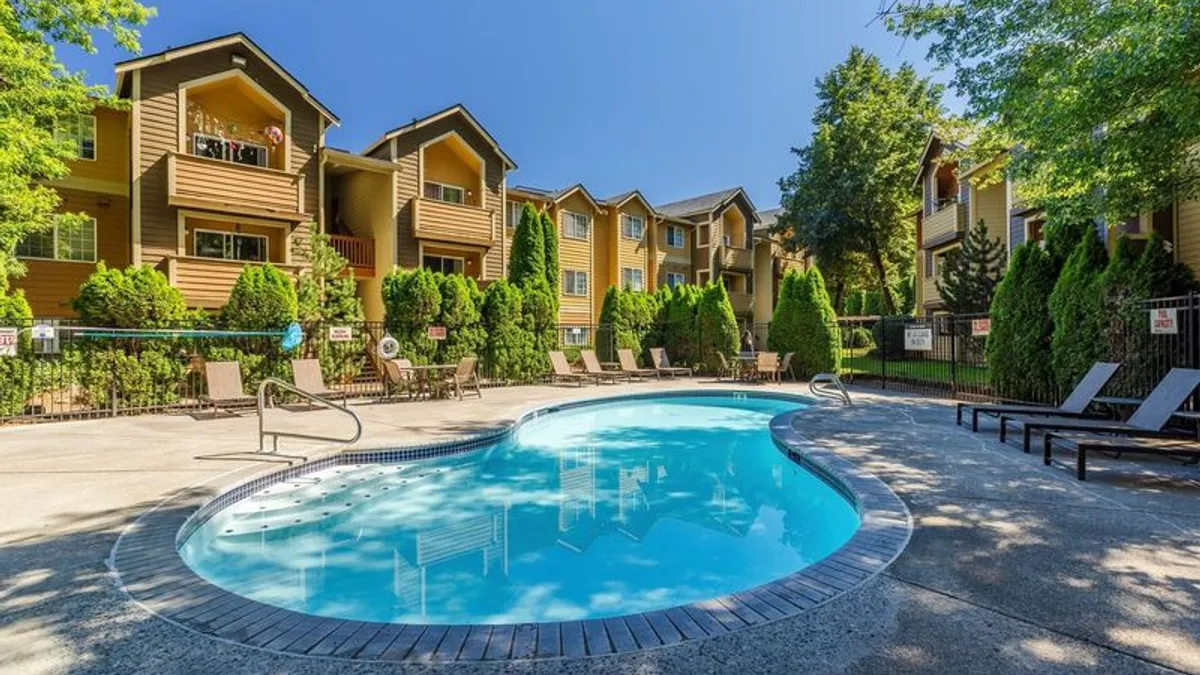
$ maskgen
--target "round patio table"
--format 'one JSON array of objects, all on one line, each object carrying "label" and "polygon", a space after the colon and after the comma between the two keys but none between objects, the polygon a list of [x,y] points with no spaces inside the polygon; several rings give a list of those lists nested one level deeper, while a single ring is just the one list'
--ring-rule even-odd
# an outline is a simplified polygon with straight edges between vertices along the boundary
[{"label": "round patio table", "polygon": [[422,393],[426,393],[432,398],[434,392],[430,385],[434,381],[439,378],[444,372],[453,371],[458,367],[454,364],[432,364],[430,365],[417,365],[406,367],[405,370],[411,370],[414,374],[414,378],[417,382],[418,396]]}]

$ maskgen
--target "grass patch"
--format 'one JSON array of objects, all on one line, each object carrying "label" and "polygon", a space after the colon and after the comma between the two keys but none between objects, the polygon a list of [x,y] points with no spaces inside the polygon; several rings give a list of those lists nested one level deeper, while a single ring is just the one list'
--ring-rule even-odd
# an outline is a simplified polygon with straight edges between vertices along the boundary
[{"label": "grass patch", "polygon": [[[906,360],[889,360],[886,365],[886,377],[951,384],[951,364],[947,361],[927,359],[908,359]],[[843,373],[880,376],[884,373],[883,363],[880,359],[863,355],[859,352],[853,356],[848,352],[843,352],[841,369]],[[988,370],[982,367],[960,364],[955,367],[955,379],[959,385],[984,387],[988,385]]]}]

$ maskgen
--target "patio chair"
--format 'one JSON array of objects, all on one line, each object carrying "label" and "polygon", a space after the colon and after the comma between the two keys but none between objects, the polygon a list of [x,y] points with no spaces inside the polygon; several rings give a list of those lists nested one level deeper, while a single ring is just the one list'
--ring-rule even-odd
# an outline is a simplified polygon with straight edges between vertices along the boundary
[{"label": "patio chair", "polygon": [[1062,432],[1053,431],[1043,434],[1044,464],[1050,465],[1052,460],[1052,448],[1055,446],[1076,451],[1076,472],[1078,480],[1086,480],[1087,456],[1088,451],[1109,451],[1117,453],[1117,459],[1123,453],[1189,457],[1192,463],[1200,462],[1200,443],[1194,438],[1188,440],[1156,437],[1137,437],[1104,435],[1097,433]]},{"label": "patio chair", "polygon": [[482,393],[479,380],[476,371],[477,357],[463,357],[459,362],[455,370],[444,378],[441,385],[447,389],[453,388],[459,400],[463,400],[463,388],[473,388],[476,395],[482,399]]},{"label": "patio chair", "polygon": [[652,376],[661,379],[661,374],[659,370],[655,368],[642,368],[637,365],[633,352],[629,349],[618,349],[618,355],[621,371],[633,377],[643,378]]},{"label": "patio chair", "polygon": [[675,367],[671,365],[665,349],[659,347],[649,349],[653,366],[657,370],[661,373],[674,377],[680,374],[690,377],[694,373],[691,367]]},{"label": "patio chair", "polygon": [[732,379],[738,379],[740,374],[737,368],[731,365],[727,357],[722,352],[717,352],[718,364],[716,376],[718,383],[725,377]]},{"label": "patio chair", "polygon": [[756,366],[755,375],[758,380],[769,380],[773,379],[778,380],[780,362],[778,352],[758,352],[756,359]]},{"label": "patio chair", "polygon": [[1019,423],[1023,429],[1023,451],[1029,453],[1032,431],[1062,430],[1149,437],[1180,437],[1184,433],[1164,428],[1172,416],[1200,384],[1200,370],[1173,367],[1138,407],[1126,422],[1110,420],[1057,416],[1040,417],[1029,415],[1000,415],[1000,441],[1006,441],[1008,423]]},{"label": "patio chair", "polygon": [[796,380],[795,374],[792,368],[791,363],[795,353],[792,352],[785,353],[777,370],[776,376],[778,380],[782,381],[782,378],[785,373],[790,375],[793,382]]},{"label": "patio chair", "polygon": [[979,414],[997,417],[1003,414],[1048,415],[1063,417],[1087,417],[1086,410],[1122,365],[1118,363],[1097,362],[1077,384],[1068,397],[1060,406],[1021,404],[976,404],[963,402],[957,403],[956,416],[956,424],[961,425],[965,409],[971,411],[971,427],[973,432],[978,432]]},{"label": "patio chair", "polygon": [[215,415],[223,407],[227,406],[252,404],[257,402],[256,397],[245,394],[239,363],[235,361],[225,362],[208,362],[204,364],[207,393],[200,397],[201,401],[211,404]]},{"label": "patio chair", "polygon": [[413,369],[410,359],[386,359],[383,361],[385,380],[385,387],[389,390],[389,394],[397,390],[404,392],[410,401],[419,391],[419,382]]},{"label": "patio chair", "polygon": [[575,382],[581,387],[587,380],[596,381],[596,378],[574,371],[567,360],[565,354],[561,351],[548,351],[552,367],[552,372],[550,376],[551,384],[564,380]]},{"label": "patio chair", "polygon": [[[344,392],[330,389],[325,383],[319,360],[315,359],[293,359],[291,363],[293,374],[293,382],[296,387],[307,393],[324,398],[341,398],[343,407],[347,407],[347,397]],[[311,410],[314,402],[308,398],[308,406]]]},{"label": "patio chair", "polygon": [[606,381],[615,382],[622,378],[627,382],[631,380],[631,376],[627,373],[619,371],[607,371],[603,369],[594,351],[592,350],[581,350],[581,357],[584,364],[585,372],[599,381]]}]

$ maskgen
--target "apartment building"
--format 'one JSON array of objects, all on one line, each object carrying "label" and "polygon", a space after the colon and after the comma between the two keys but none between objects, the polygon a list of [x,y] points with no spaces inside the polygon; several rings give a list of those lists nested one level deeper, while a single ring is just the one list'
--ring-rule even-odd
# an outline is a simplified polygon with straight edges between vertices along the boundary
[{"label": "apartment building", "polygon": [[326,130],[340,121],[307,88],[247,36],[236,33],[117,63],[116,94],[130,103],[127,110],[98,109],[58,130],[79,143],[79,159],[71,163],[71,175],[53,185],[63,196],[63,212],[86,212],[93,220],[84,228],[56,228],[23,241],[17,250],[29,273],[18,281],[39,317],[71,316],[69,300],[101,259],[113,267],[146,263],[164,272],[192,307],[219,309],[244,265],[270,263],[294,275],[307,264],[305,244],[313,230],[324,232],[353,269],[369,320],[383,319],[382,281],[395,266],[469,275],[483,286],[505,275],[516,223],[525,202],[549,214],[558,229],[562,275],[561,321],[574,324],[597,323],[605,291],[611,285],[648,291],[685,282],[724,281],[738,316],[748,321],[769,321],[782,272],[800,261],[782,247],[741,187],[656,206],[638,189],[600,199],[581,184],[555,190],[508,185],[508,175],[517,165],[469,109],[457,104],[386,131],[360,153],[325,145]]}]

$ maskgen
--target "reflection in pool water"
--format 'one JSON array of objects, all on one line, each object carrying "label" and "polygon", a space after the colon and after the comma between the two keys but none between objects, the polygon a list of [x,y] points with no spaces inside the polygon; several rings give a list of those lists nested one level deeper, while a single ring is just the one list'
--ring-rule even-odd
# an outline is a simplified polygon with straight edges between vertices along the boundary
[{"label": "reflection in pool water", "polygon": [[660,609],[740,591],[789,574],[832,553],[858,529],[857,513],[840,494],[775,449],[767,424],[772,416],[804,405],[796,401],[748,397],[676,396],[600,403],[553,413],[522,425],[509,440],[472,453],[410,463],[337,467],[268,488],[218,513],[184,542],[182,556],[200,575],[229,590],[263,602],[313,614],[348,619],[416,623],[510,623],[606,617]]}]

